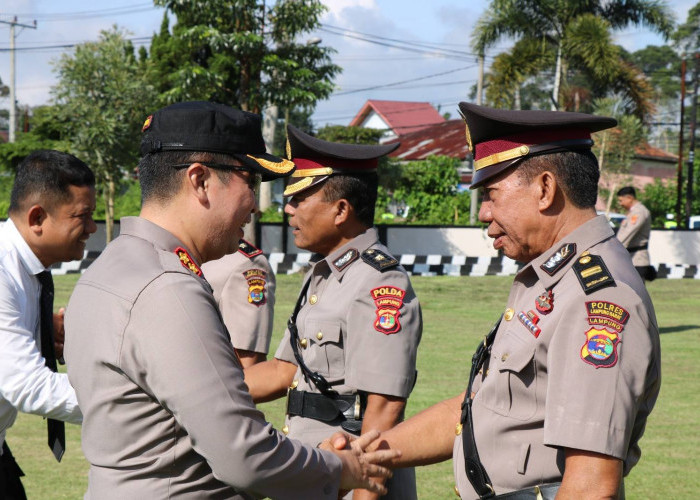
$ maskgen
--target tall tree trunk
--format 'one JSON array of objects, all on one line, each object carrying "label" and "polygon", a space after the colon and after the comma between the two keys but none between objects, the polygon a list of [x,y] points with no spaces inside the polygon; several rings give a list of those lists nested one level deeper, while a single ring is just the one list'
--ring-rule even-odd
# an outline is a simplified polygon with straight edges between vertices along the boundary
[{"label": "tall tree trunk", "polygon": [[553,88],[552,97],[551,110],[555,111],[558,109],[559,97],[559,90],[561,81],[562,65],[562,53],[561,42],[559,42],[557,49],[557,53]]},{"label": "tall tree trunk", "polygon": [[515,87],[514,96],[514,109],[516,110],[520,110],[521,108],[521,96],[520,89],[519,85]]},{"label": "tall tree trunk", "polygon": [[106,244],[113,240],[114,211],[114,206],[115,184],[111,174],[107,174],[105,186],[103,191],[105,202],[105,218],[106,240]]}]

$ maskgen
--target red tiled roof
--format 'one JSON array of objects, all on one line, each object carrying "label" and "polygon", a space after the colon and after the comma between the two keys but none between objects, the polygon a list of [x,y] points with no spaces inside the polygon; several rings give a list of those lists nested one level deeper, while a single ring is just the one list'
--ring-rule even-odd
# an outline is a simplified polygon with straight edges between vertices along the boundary
[{"label": "red tiled roof", "polygon": [[454,119],[430,126],[419,131],[404,135],[388,143],[401,141],[400,147],[389,155],[403,161],[421,160],[433,155],[441,155],[464,160],[469,154],[466,143],[464,121],[460,119]]},{"label": "red tiled roof", "polygon": [[672,163],[678,161],[678,156],[650,145],[646,141],[635,147],[635,157],[642,159],[648,159]]},{"label": "red tiled roof", "polygon": [[422,130],[431,125],[445,121],[442,115],[428,102],[408,102],[398,101],[368,100],[350,123],[350,126],[361,126],[371,111],[376,112],[393,132],[400,136]]}]

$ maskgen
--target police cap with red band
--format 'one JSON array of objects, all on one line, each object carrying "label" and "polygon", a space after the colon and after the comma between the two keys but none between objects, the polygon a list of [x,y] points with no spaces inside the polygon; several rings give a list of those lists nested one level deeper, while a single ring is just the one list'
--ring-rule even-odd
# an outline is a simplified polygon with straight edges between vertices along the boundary
[{"label": "police cap with red band", "polygon": [[204,101],[192,101],[173,104],[159,110],[147,117],[142,129],[143,134],[140,149],[141,155],[166,151],[183,151],[221,153],[229,155],[251,170],[260,173],[265,181],[289,175],[294,170],[294,164],[286,159],[267,154],[261,130],[261,116],[233,108],[226,105]]},{"label": "police cap with red band", "polygon": [[291,125],[287,125],[287,157],[295,163],[296,167],[284,192],[284,196],[292,196],[324,181],[331,175],[359,175],[376,173],[379,158],[393,151],[400,146],[397,142],[389,145],[367,145],[336,143],[322,140],[305,133]]},{"label": "police cap with red band", "polygon": [[471,189],[478,187],[491,178],[533,156],[558,152],[590,149],[593,144],[591,133],[617,126],[617,121],[612,118],[581,113],[552,111],[526,110],[509,110],[495,109],[464,102],[460,102],[459,108],[466,125],[466,134],[467,144],[474,157],[474,171]]}]

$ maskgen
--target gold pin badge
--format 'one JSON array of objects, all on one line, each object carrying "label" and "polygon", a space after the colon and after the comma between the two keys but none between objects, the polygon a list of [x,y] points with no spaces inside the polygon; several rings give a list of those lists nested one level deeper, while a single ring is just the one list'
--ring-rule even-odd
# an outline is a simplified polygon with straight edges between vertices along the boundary
[{"label": "gold pin badge", "polygon": [[510,321],[513,318],[514,314],[514,309],[510,308],[505,309],[504,318],[506,321]]},{"label": "gold pin badge", "polygon": [[457,497],[461,498],[461,496],[458,489],[457,485],[455,485],[454,488],[454,492]]},{"label": "gold pin badge", "polygon": [[288,435],[289,431],[289,427],[286,425],[282,427],[281,431],[286,435]]}]

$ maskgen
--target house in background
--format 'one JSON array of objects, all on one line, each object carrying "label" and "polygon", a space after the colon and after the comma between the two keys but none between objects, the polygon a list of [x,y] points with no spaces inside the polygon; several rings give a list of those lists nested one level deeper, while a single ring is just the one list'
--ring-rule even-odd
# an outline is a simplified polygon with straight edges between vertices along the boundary
[{"label": "house in background", "polygon": [[434,124],[441,123],[445,121],[442,115],[428,102],[415,102],[372,100],[368,100],[349,124],[353,126],[385,130],[385,135],[380,142],[387,142],[400,136],[422,130]]}]

